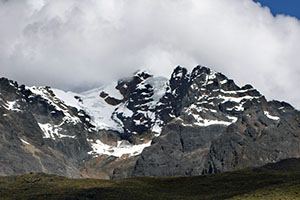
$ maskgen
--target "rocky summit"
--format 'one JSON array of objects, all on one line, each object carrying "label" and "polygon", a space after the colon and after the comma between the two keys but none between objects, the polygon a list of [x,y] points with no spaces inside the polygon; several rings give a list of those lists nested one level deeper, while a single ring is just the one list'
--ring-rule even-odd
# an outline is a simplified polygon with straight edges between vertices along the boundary
[{"label": "rocky summit", "polygon": [[74,177],[111,179],[141,176],[189,176],[230,171],[272,163],[288,158],[300,157],[300,112],[287,103],[278,101],[267,101],[263,95],[250,85],[240,87],[224,75],[202,66],[197,66],[190,72],[185,68],[178,66],[174,70],[170,78],[156,77],[145,71],[138,71],[131,77],[116,81],[101,87],[81,93],[67,92],[49,87],[29,87],[5,78],[0,78],[0,175],[8,175],[38,172]]}]

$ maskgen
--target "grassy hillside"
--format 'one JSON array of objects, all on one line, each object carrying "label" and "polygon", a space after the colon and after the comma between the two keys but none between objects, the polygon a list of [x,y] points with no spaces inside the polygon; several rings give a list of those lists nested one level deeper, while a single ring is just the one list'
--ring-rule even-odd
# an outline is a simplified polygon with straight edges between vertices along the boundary
[{"label": "grassy hillside", "polygon": [[193,177],[152,178],[147,177],[143,177],[110,181],[90,179],[70,179],[63,177],[39,173],[16,176],[0,177],[0,200],[11,199],[32,199],[75,199],[105,199],[130,200],[153,199],[157,200],[162,199],[182,200],[187,199],[235,199],[233,200],[244,199],[250,200],[259,199],[269,200],[300,199],[300,159],[288,159],[275,164],[267,165],[263,167],[213,175]]}]

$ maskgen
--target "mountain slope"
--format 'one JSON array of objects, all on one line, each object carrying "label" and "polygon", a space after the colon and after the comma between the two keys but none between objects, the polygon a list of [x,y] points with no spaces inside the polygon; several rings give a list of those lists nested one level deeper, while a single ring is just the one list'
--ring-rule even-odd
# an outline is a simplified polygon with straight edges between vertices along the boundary
[{"label": "mountain slope", "polygon": [[281,162],[258,168],[252,168],[234,172],[220,173],[222,174],[190,177],[174,177],[158,178],[142,177],[126,179],[105,181],[106,180],[84,179],[70,179],[57,176],[38,173],[39,174],[29,174],[18,176],[14,176],[0,177],[0,193],[1,199],[23,199],[104,199],[146,199],[173,199],[184,200],[201,199],[205,200],[228,199],[274,200],[287,199],[300,199],[300,189],[300,163],[299,159],[288,159]]},{"label": "mountain slope", "polygon": [[113,82],[108,85],[82,93],[66,92],[48,87],[28,87],[3,78],[0,79],[0,174],[5,175],[35,172],[43,172],[73,177],[120,178],[138,176],[187,176],[236,170],[251,166],[259,166],[292,157],[299,157],[300,113],[286,102],[272,101],[268,102],[265,97],[250,85],[240,87],[224,75],[202,66],[197,66],[189,73],[187,69],[177,66],[169,79],[162,77],[155,77],[144,71],[136,72],[132,77]]}]

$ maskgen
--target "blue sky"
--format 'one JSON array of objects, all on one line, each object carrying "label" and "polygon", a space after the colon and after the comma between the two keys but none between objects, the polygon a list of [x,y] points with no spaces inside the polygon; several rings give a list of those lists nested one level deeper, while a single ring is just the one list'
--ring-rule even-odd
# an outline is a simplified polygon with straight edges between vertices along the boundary
[{"label": "blue sky", "polygon": [[298,18],[299,20],[300,18],[300,0],[254,0],[255,2],[259,2],[264,6],[266,6],[270,8],[273,15],[279,14],[283,14],[293,16]]}]

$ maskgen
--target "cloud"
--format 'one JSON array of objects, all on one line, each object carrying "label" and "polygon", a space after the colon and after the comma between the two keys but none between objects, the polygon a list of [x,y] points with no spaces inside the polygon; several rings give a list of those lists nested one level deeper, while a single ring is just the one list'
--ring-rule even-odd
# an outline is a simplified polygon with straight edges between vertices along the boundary
[{"label": "cloud", "polygon": [[67,90],[80,90],[92,87],[122,76],[127,76],[138,69],[146,68],[158,75],[169,76],[173,68],[179,64],[191,69],[198,64],[205,65],[223,73],[232,78],[240,85],[250,83],[264,94],[269,99],[278,99],[287,101],[300,108],[300,94],[298,90],[300,78],[300,23],[296,18],[280,15],[274,17],[268,8],[249,0],[188,0],[184,1],[174,0],[155,1],[151,0],[92,0],[86,1],[74,0],[58,1],[43,0],[5,1],[1,0],[0,5],[0,75],[31,85],[48,85]]}]

